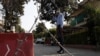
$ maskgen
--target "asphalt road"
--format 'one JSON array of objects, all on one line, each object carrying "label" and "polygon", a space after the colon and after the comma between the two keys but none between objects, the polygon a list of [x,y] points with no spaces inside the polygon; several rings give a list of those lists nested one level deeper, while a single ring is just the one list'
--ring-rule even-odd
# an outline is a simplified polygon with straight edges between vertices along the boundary
[{"label": "asphalt road", "polygon": [[[57,50],[59,50],[59,47],[57,46],[53,46],[40,44],[34,44],[34,46],[35,56],[70,56],[66,54],[68,53],[61,54],[57,54]],[[70,48],[66,48],[69,52],[75,56],[100,56],[100,51],[88,50],[84,49],[80,49]]]}]

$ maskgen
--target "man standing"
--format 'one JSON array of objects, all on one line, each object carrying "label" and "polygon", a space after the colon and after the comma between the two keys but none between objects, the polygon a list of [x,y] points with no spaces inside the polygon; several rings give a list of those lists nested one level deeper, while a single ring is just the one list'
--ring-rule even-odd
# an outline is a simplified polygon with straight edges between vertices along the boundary
[{"label": "man standing", "polygon": [[[61,45],[63,45],[64,40],[63,37],[63,25],[64,19],[64,15],[59,8],[56,13],[56,15],[54,19],[52,19],[56,21],[57,29],[57,38]],[[58,50],[57,53],[61,54],[65,52],[64,51],[63,48],[59,46],[60,48],[59,52]]]}]

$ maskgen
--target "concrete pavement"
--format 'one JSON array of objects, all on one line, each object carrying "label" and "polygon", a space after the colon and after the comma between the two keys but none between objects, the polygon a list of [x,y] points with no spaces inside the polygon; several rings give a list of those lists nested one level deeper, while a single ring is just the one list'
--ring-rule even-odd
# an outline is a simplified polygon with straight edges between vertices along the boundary
[{"label": "concrete pavement", "polygon": [[[34,44],[35,49],[34,47],[35,51],[34,49],[35,52],[35,56],[68,56],[70,55],[65,55],[68,53],[61,54],[57,54],[57,50],[59,50],[59,47],[57,46],[53,46],[40,44]],[[80,49],[70,48],[65,48],[68,49],[69,53],[70,52],[75,56],[100,56],[100,52],[98,51],[88,50],[84,49]]]}]

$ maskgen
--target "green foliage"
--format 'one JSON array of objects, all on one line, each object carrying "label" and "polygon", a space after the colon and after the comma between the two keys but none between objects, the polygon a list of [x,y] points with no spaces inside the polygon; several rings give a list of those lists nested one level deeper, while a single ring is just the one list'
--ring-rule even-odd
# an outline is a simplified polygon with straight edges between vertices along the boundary
[{"label": "green foliage", "polygon": [[11,30],[11,26],[16,26],[14,25],[19,24],[19,17],[22,16],[24,11],[23,10],[24,6],[22,6],[30,0],[0,0],[1,3],[3,7],[3,11],[5,15],[5,26],[4,24],[5,33],[7,30]]},{"label": "green foliage", "polygon": [[[97,41],[100,45],[100,26],[96,26],[94,29],[94,34],[93,32],[92,36],[89,36],[89,32],[87,30],[79,32],[75,32],[71,34],[67,35],[64,35],[64,43],[67,44],[76,44],[85,45],[89,44],[92,45],[96,45]],[[94,35],[94,36],[93,37],[93,35]]]},{"label": "green foliage", "polygon": [[87,25],[88,30],[84,32],[80,32],[76,33],[74,32],[73,34],[69,35],[65,35],[65,43],[68,44],[86,44],[84,45],[89,44],[93,44],[91,45],[97,44],[98,41],[100,45],[100,10],[97,6],[96,8],[92,6],[94,5],[90,3],[88,3],[84,6],[83,10],[84,8],[84,13],[86,14],[88,19],[87,22],[86,27]]},{"label": "green foliage", "polygon": [[61,10],[65,10],[67,8],[64,8],[68,6],[68,0],[36,0],[36,2],[41,4],[40,7],[39,11],[41,12],[40,17],[41,20],[45,20],[49,21],[52,20],[52,16],[53,17],[55,13],[58,8],[61,8]]},{"label": "green foliage", "polygon": [[88,43],[87,40],[88,42],[87,37],[87,32],[85,31],[86,32],[81,32],[72,34],[70,35],[66,35],[64,36],[65,40],[65,43],[68,44],[87,44]]},{"label": "green foliage", "polygon": [[45,36],[46,38],[51,37],[49,33],[47,32],[45,32]]},{"label": "green foliage", "polygon": [[[90,20],[94,21],[95,25],[96,26],[100,26],[100,22],[99,24],[100,20],[100,11],[99,7],[97,8],[96,8],[92,5],[94,4],[88,3],[84,6],[86,14],[88,15],[89,19]],[[92,23],[91,22],[91,24],[92,24]]]},{"label": "green foliage", "polygon": [[55,0],[56,2],[54,3],[56,3],[58,7],[63,7],[68,5],[68,0]]},{"label": "green foliage", "polygon": [[45,32],[45,28],[43,23],[39,23],[36,27],[36,33]]},{"label": "green foliage", "polygon": [[[37,26],[36,30],[33,31],[33,33],[35,37],[35,39],[38,38],[45,37],[49,38],[47,37],[51,37],[49,33],[46,31],[45,32],[44,24],[43,23],[39,23]],[[54,36],[56,33],[56,29],[52,28],[54,29],[49,29],[50,33],[52,33]]]},{"label": "green foliage", "polygon": [[99,13],[100,10],[96,10],[98,9],[94,8],[92,4],[88,3],[85,7],[85,11],[88,16],[86,17],[88,17],[87,24],[86,23],[88,30],[88,32],[91,34],[88,34],[92,37],[90,38],[96,40],[98,38],[96,36],[99,36],[95,34],[98,32],[95,30],[95,27],[99,27],[100,25],[99,21],[100,23],[100,16],[99,18],[100,14],[100,11]]},{"label": "green foliage", "polygon": [[99,42],[100,45],[100,26],[96,26],[95,29],[95,35],[97,42]]},{"label": "green foliage", "polygon": [[45,34],[45,28],[43,23],[39,23],[36,27],[36,30],[33,31],[33,33],[35,37],[36,38],[40,38],[44,36]]},{"label": "green foliage", "polygon": [[49,30],[51,34],[52,33],[54,36],[56,33],[56,29],[54,28]]},{"label": "green foliage", "polygon": [[22,28],[21,27],[20,25],[16,25],[15,28],[16,26],[15,32],[19,33],[24,32],[26,31]]},{"label": "green foliage", "polygon": [[[50,29],[49,28],[49,32],[55,36],[56,34],[56,29],[54,28]],[[45,32],[45,37],[53,37],[47,32]]]}]

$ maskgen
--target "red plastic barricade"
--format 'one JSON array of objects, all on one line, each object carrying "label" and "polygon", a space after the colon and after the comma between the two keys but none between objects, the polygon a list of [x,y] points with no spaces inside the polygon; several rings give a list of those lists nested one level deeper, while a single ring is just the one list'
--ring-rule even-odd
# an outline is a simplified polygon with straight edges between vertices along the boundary
[{"label": "red plastic barricade", "polygon": [[[0,56],[15,56],[16,53],[17,55],[18,56],[34,56],[34,51],[33,42],[33,38],[32,34],[28,33],[24,34],[26,33],[8,33],[4,34],[6,33],[2,34],[1,32],[0,37]],[[26,40],[24,40],[25,38],[26,37],[27,37]],[[23,39],[24,41],[22,41]]]}]

